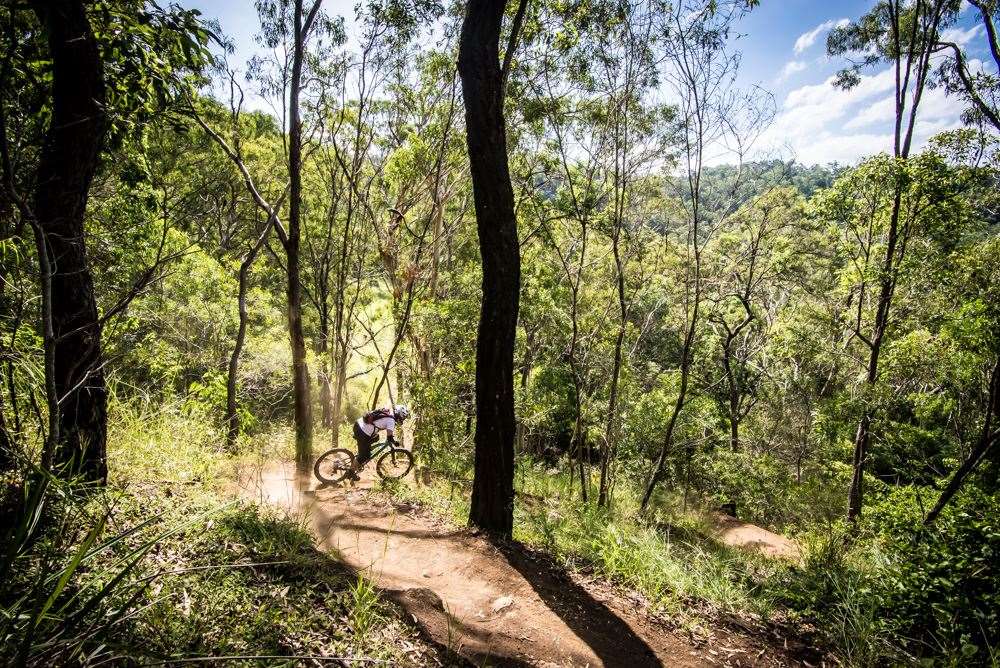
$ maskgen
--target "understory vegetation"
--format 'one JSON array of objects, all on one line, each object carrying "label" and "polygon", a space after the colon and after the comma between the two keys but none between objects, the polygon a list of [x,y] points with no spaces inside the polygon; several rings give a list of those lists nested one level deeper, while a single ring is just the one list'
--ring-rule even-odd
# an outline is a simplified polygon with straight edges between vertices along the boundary
[{"label": "understory vegetation", "polygon": [[[642,594],[652,610],[697,637],[725,614],[734,614],[752,628],[773,626],[829,653],[847,665],[871,665],[887,661],[909,663],[916,653],[949,655],[958,666],[974,660],[984,630],[996,627],[995,594],[990,575],[996,555],[995,501],[985,496],[962,499],[958,510],[948,511],[933,529],[921,529],[921,504],[911,490],[880,496],[863,526],[850,537],[841,518],[824,523],[804,523],[788,534],[796,540],[801,554],[777,558],[765,556],[752,549],[728,546],[721,540],[712,507],[701,503],[685,508],[680,498],[665,498],[648,514],[639,513],[638,488],[624,489],[612,509],[578,504],[569,475],[538,462],[522,461],[517,477],[516,539],[554,554],[566,568],[601,577]],[[460,525],[468,515],[468,479],[454,478],[455,465],[433,472],[424,485],[392,487],[390,494],[414,501]],[[984,663],[996,663],[995,650],[988,643]],[[919,635],[927,646],[912,644]]]},{"label": "understory vegetation", "polygon": [[[40,474],[22,489],[8,490],[7,503],[20,501],[10,492],[23,492],[24,514],[38,525],[4,526],[5,564],[9,564],[0,590],[3,603],[0,635],[4,640],[0,661],[12,665],[168,665],[177,659],[233,657],[232,665],[275,664],[282,656],[294,663],[337,657],[406,666],[447,665],[449,660],[423,638],[403,611],[381,596],[365,578],[340,564],[333,554],[316,549],[305,521],[234,495],[237,472],[253,462],[254,456],[228,453],[219,447],[221,430],[215,425],[164,406],[151,414],[123,404],[112,414],[109,453],[118,463],[106,489],[80,497],[78,488]],[[281,435],[268,447],[280,449]]]},{"label": "understory vegetation", "polygon": [[[886,147],[851,164],[803,165],[774,147],[776,101],[758,86],[742,87],[739,33],[756,0],[609,2],[365,0],[345,19],[320,0],[258,0],[257,57],[240,63],[225,28],[191,8],[137,0],[20,0],[0,7],[0,661],[12,665],[141,664],[226,657],[242,662],[340,657],[398,665],[447,665],[451,648],[434,647],[372,583],[315,546],[305,522],[239,497],[240,476],[281,458],[306,471],[330,447],[354,447],[351,424],[376,407],[406,403],[413,415],[398,435],[418,460],[413,479],[383,487],[498,541],[519,540],[575,569],[636,593],[664,620],[691,631],[735,617],[758,629],[779,627],[833,662],[848,665],[997,665],[1000,660],[1000,153],[998,3],[949,0],[880,0],[830,31],[826,53],[844,68],[825,85],[888,93]],[[795,541],[799,554],[777,559],[723,544],[717,533],[722,510]],[[927,91],[966,109],[961,126],[944,130],[921,120]],[[955,30],[985,41],[996,62],[971,61]]]}]

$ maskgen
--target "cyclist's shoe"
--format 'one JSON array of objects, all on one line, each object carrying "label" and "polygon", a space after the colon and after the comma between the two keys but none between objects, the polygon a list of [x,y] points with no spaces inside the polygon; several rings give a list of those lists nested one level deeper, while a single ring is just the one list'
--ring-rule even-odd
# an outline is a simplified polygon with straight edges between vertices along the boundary
[{"label": "cyclist's shoe", "polygon": [[350,480],[356,481],[360,481],[360,476],[356,470],[352,470],[347,474],[346,478]]}]

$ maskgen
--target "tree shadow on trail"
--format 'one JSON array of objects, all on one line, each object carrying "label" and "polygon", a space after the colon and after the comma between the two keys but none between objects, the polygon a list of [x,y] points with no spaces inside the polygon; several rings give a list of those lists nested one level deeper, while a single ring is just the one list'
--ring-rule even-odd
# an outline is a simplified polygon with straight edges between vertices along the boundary
[{"label": "tree shadow on trail", "polygon": [[577,637],[584,642],[605,666],[663,666],[662,662],[651,647],[624,621],[604,603],[596,599],[585,589],[573,581],[548,555],[533,553],[518,543],[510,541],[494,541],[494,545],[512,567],[520,573],[550,610],[561,618]]}]

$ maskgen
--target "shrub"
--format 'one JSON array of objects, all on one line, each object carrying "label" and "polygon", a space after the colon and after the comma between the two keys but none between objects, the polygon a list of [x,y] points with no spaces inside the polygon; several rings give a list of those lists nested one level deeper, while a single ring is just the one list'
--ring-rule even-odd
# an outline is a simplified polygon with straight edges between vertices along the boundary
[{"label": "shrub", "polygon": [[904,487],[889,493],[871,512],[868,520],[884,541],[891,555],[889,577],[883,579],[879,594],[881,609],[902,637],[913,639],[914,652],[960,656],[970,662],[987,663],[993,650],[1000,643],[1000,499],[971,487],[955,499],[930,528],[920,530],[923,514],[916,488]]}]

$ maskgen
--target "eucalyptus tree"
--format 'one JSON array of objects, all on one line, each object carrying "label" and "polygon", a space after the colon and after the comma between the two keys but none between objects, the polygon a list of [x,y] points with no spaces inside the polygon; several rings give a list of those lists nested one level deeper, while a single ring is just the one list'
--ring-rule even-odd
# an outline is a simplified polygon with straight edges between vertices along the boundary
[{"label": "eucalyptus tree", "polygon": [[[141,138],[144,124],[170,104],[187,73],[203,66],[207,33],[194,12],[125,1],[116,3],[113,11],[94,11],[86,2],[31,2],[34,19],[27,17],[28,6],[9,7],[3,51],[0,153],[6,199],[19,219],[14,229],[31,228],[39,267],[40,325],[43,341],[47,425],[43,425],[42,465],[99,484],[106,479],[107,396],[101,340],[103,323],[122,311],[147,282],[135,286],[103,314],[98,311],[84,222],[92,180],[107,149]],[[31,127],[46,127],[40,151],[24,150],[20,143],[33,135],[14,138],[8,108],[18,108],[10,96],[33,101]],[[16,59],[29,54],[46,76],[32,76]],[[110,83],[105,74],[112,66],[119,75]]]},{"label": "eucalyptus tree", "polygon": [[581,291],[586,282],[585,277],[592,264],[593,225],[601,204],[607,197],[601,174],[601,160],[610,137],[603,127],[588,123],[586,119],[599,114],[597,101],[586,96],[588,82],[561,75],[555,62],[565,49],[546,44],[542,48],[538,95],[546,112],[546,136],[549,152],[546,178],[540,185],[556,189],[549,207],[544,204],[550,193],[538,188],[540,224],[563,272],[563,279],[569,291],[569,338],[561,358],[566,360],[573,389],[573,414],[569,456],[572,477],[574,456],[579,474],[581,500],[588,502],[589,476],[586,470],[585,408],[594,384],[589,375],[588,356],[599,327],[592,329],[588,337],[581,329]]},{"label": "eucalyptus tree", "polygon": [[[968,4],[974,7],[979,17],[979,24],[983,27],[992,63],[987,66],[993,70],[988,72],[986,63],[980,68],[972,68],[964,45],[954,40],[948,40],[946,34],[939,31],[935,51],[944,53],[948,58],[938,66],[938,74],[947,91],[968,104],[965,115],[966,122],[978,123],[983,122],[991,126],[994,131],[1000,131],[1000,110],[998,106],[1000,91],[1000,44],[995,21],[1000,11],[1000,5],[994,0],[968,0]],[[955,21],[963,9],[962,2],[953,2],[948,8],[942,24]]]},{"label": "eucalyptus tree", "polygon": [[780,310],[789,297],[788,275],[793,253],[789,240],[791,230],[804,215],[802,198],[794,190],[783,188],[766,192],[744,206],[729,220],[713,249],[716,263],[712,300],[714,305],[707,319],[718,337],[723,379],[720,405],[729,424],[729,446],[734,452],[741,448],[740,427],[756,403],[765,377],[767,363],[763,359],[770,341],[770,333]]},{"label": "eucalyptus tree", "polygon": [[[310,384],[302,319],[302,291],[300,263],[300,252],[302,221],[302,174],[303,124],[300,112],[301,97],[304,84],[303,73],[307,57],[307,47],[315,27],[321,26],[323,22],[316,23],[322,0],[316,0],[306,9],[302,0],[293,0],[294,5],[290,22],[292,31],[290,74],[288,81],[288,114],[286,119],[288,134],[289,212],[287,233],[279,232],[279,238],[284,249],[287,280],[287,310],[292,362],[296,443],[296,464],[299,469],[308,470],[312,457],[312,413]],[[287,27],[282,23],[280,29],[277,24],[264,26],[266,35],[273,28],[282,33]],[[335,24],[328,23],[331,30]]]},{"label": "eucalyptus tree", "polygon": [[[531,183],[538,223],[563,273],[569,297],[569,333],[564,354],[573,390],[573,414],[569,456],[577,460],[583,500],[589,497],[589,478],[584,465],[589,453],[587,415],[601,393],[608,393],[603,440],[599,441],[600,479],[597,502],[605,506],[609,501],[619,407],[618,402],[626,333],[634,290],[627,288],[629,263],[637,251],[631,239],[644,213],[643,200],[650,192],[640,186],[653,168],[664,168],[669,161],[668,130],[672,124],[671,108],[650,102],[664,54],[659,37],[659,3],[645,2],[599,4],[585,15],[545,6],[529,17],[530,34],[515,83],[522,96],[527,93],[532,101],[522,113],[529,131],[538,135],[540,164],[533,168],[542,174]],[[610,300],[617,307],[615,316],[602,298],[583,295],[583,288],[600,284],[606,250],[601,240],[609,241],[613,258],[612,281],[618,294]],[[613,317],[615,322],[610,366],[591,358],[606,352],[605,322]],[[556,41],[543,38],[558,27],[573,26]]]},{"label": "eucalyptus tree", "polygon": [[641,503],[645,510],[664,473],[667,460],[675,447],[675,435],[681,414],[687,402],[696,346],[701,331],[705,284],[703,265],[705,248],[723,221],[737,209],[746,176],[738,167],[732,177],[716,185],[702,180],[706,162],[716,153],[729,153],[740,165],[773,114],[773,102],[759,91],[740,92],[734,85],[740,57],[728,50],[727,40],[736,22],[755,3],[742,1],[705,3],[690,1],[677,3],[664,14],[664,25],[666,58],[663,70],[663,79],[677,106],[677,127],[680,174],[672,179],[674,204],[666,235],[674,234],[684,257],[681,302],[683,317],[677,391],[666,425],[662,443],[647,481]]},{"label": "eucalyptus tree", "polygon": [[[485,531],[509,538],[513,528],[513,488],[515,421],[514,415],[513,360],[520,291],[520,251],[508,160],[504,111],[504,78],[500,58],[500,43],[505,4],[502,0],[469,0],[460,36],[458,66],[465,106],[466,131],[482,263],[482,286],[483,298],[478,329],[476,359],[476,422],[474,475],[469,522]],[[518,31],[512,31],[504,60],[510,63]]]},{"label": "eucalyptus tree", "polygon": [[597,52],[601,54],[594,64],[593,73],[598,98],[604,98],[606,105],[597,116],[609,137],[602,159],[603,178],[608,182],[606,204],[597,226],[611,241],[618,314],[608,388],[607,411],[601,459],[598,505],[610,505],[613,485],[612,467],[616,456],[620,417],[618,404],[626,333],[633,314],[635,288],[628,290],[630,263],[638,254],[636,234],[643,224],[644,199],[648,199],[650,175],[653,170],[670,165],[672,148],[669,130],[673,125],[673,107],[653,103],[648,97],[659,83],[658,70],[665,55],[656,34],[657,20],[657,3],[638,2],[622,6],[619,20],[611,22],[610,29],[597,31]]},{"label": "eucalyptus tree", "polygon": [[307,469],[312,457],[312,410],[310,384],[302,316],[302,285],[300,252],[303,220],[302,194],[303,147],[311,145],[308,140],[319,132],[319,124],[312,118],[304,140],[302,110],[303,95],[317,95],[320,87],[315,70],[345,38],[342,20],[331,18],[321,11],[322,0],[316,0],[306,8],[301,0],[261,0],[257,5],[261,26],[259,40],[266,49],[264,56],[254,56],[249,65],[248,78],[259,83],[261,95],[275,103],[274,110],[282,122],[288,185],[280,190],[282,199],[286,189],[289,202],[288,226],[280,220],[278,200],[266,198],[238,151],[195,112],[194,116],[204,130],[212,136],[241,172],[247,189],[275,233],[284,252],[283,266],[286,277],[286,312],[292,363],[292,379],[296,441],[296,467],[303,470]]},{"label": "eucalyptus tree", "polygon": [[[229,446],[235,445],[240,429],[239,396],[239,371],[249,326],[248,295],[251,285],[251,273],[269,238],[287,194],[287,186],[272,204],[264,206],[250,197],[249,207],[253,210],[247,211],[235,189],[241,179],[245,190],[253,184],[245,156],[245,144],[278,133],[270,119],[259,115],[248,119],[243,111],[244,93],[235,72],[220,62],[219,72],[228,80],[229,98],[228,114],[206,100],[201,101],[205,111],[195,113],[196,122],[209,129],[208,138],[220,147],[223,159],[229,161],[235,183],[231,191],[231,202],[227,210],[217,212],[214,217],[219,227],[216,234],[221,252],[235,257],[237,264],[237,299],[238,325],[227,365],[225,410],[226,440]],[[229,126],[224,133],[231,138],[226,141],[207,124],[204,116],[214,116],[215,124],[221,127]]]},{"label": "eucalyptus tree", "polygon": [[830,55],[842,55],[857,59],[838,74],[838,85],[849,89],[861,83],[861,69],[887,63],[894,83],[893,159],[900,164],[889,167],[887,175],[893,182],[892,201],[884,236],[871,251],[879,255],[875,272],[857,285],[856,305],[871,303],[875,306],[874,316],[866,319],[860,310],[850,333],[868,349],[860,413],[854,441],[853,475],[848,498],[848,519],[853,523],[862,512],[864,471],[869,458],[875,414],[873,396],[878,383],[880,355],[891,324],[893,298],[910,234],[914,228],[903,206],[907,182],[903,175],[912,146],[921,100],[933,73],[932,57],[936,51],[940,32],[957,7],[956,0],[881,0],[858,21],[834,29],[829,35],[827,49]]},{"label": "eucalyptus tree", "polygon": [[97,168],[107,131],[105,65],[83,2],[68,1],[52,4],[37,2],[34,8],[47,37],[52,67],[52,118],[34,178],[37,186],[30,206],[16,194],[22,213],[34,231],[40,271],[42,320],[45,351],[45,389],[49,413],[48,436],[42,458],[43,467],[75,468],[89,480],[102,482],[107,479],[106,444],[107,399],[101,355],[101,331],[85,247],[84,220],[91,181]]},{"label": "eucalyptus tree", "polygon": [[[412,335],[411,314],[420,289],[421,258],[426,250],[430,219],[421,221],[414,230],[412,218],[421,216],[428,193],[433,206],[439,194],[441,177],[440,160],[422,163],[427,156],[441,155],[441,151],[430,150],[429,135],[436,130],[432,120],[442,98],[452,100],[443,144],[447,146],[456,89],[450,75],[447,81],[420,81],[420,59],[413,46],[424,27],[441,14],[435,2],[417,2],[402,4],[375,2],[357,6],[356,23],[358,27],[357,47],[345,53],[342,78],[326,90],[322,100],[326,115],[326,141],[321,154],[330,182],[339,181],[343,226],[341,233],[333,299],[333,333],[338,359],[334,359],[333,422],[339,422],[351,333],[356,324],[366,330],[378,356],[379,374],[370,397],[373,408],[381,401],[381,390],[387,386],[392,399],[391,373],[400,371],[398,353],[405,339]],[[360,281],[373,281],[366,258],[377,260],[391,295],[392,342],[384,353],[378,343],[380,328],[369,323],[358,303]],[[345,292],[347,279],[353,276],[354,288]],[[352,266],[347,261],[352,252],[358,255]]]}]

